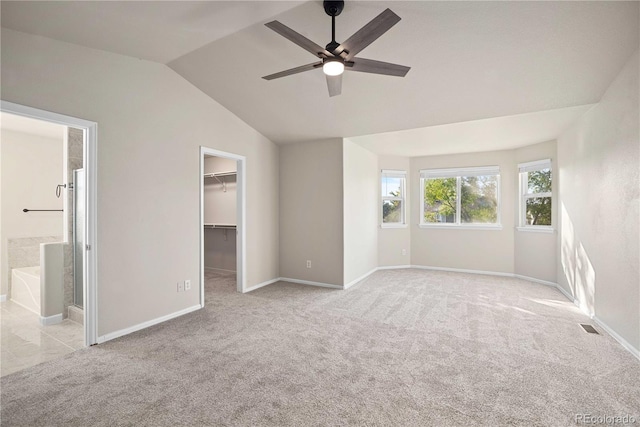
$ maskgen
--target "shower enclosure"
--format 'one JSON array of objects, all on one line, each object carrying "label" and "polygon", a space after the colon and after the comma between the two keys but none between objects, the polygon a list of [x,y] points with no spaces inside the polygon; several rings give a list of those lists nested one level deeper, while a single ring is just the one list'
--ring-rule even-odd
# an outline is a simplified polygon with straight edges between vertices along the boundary
[{"label": "shower enclosure", "polygon": [[73,171],[73,218],[72,222],[73,244],[73,270],[74,292],[74,305],[78,307],[83,308],[84,246],[84,241],[85,207],[83,202],[85,197],[84,178],[84,169],[77,169]]}]

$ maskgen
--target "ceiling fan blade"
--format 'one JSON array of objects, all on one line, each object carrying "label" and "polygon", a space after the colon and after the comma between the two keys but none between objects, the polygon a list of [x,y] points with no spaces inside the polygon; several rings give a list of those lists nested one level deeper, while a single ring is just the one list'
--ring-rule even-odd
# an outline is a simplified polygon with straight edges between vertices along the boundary
[{"label": "ceiling fan blade", "polygon": [[342,74],[335,76],[331,76],[327,75],[326,78],[329,94],[330,97],[336,96],[341,94],[342,82]]},{"label": "ceiling fan blade", "polygon": [[346,60],[350,60],[358,53],[369,45],[402,19],[388,8],[359,30],[337,48],[333,51],[339,53],[345,50],[347,51]]},{"label": "ceiling fan blade", "polygon": [[329,57],[333,56],[329,51],[288,27],[278,21],[272,21],[265,24],[266,26],[297,45],[308,51],[314,55],[320,57]]},{"label": "ceiling fan blade", "polygon": [[269,75],[261,77],[266,80],[271,80],[306,71],[312,70],[316,68],[322,67],[322,62],[316,62],[314,63],[308,64],[290,69]]},{"label": "ceiling fan blade", "polygon": [[404,77],[410,69],[410,67],[379,61],[360,58],[354,58],[352,62],[345,62],[346,69],[355,71],[371,73],[394,76]]}]

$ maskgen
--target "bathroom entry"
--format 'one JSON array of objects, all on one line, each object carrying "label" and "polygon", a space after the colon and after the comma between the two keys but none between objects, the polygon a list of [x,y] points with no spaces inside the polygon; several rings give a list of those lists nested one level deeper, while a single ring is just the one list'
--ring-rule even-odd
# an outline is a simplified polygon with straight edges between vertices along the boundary
[{"label": "bathroom entry", "polygon": [[0,171],[2,191],[0,238],[2,243],[1,292],[2,315],[1,325],[4,342],[1,350],[2,376],[39,362],[53,359],[85,346],[84,316],[83,312],[84,274],[85,186],[83,171],[85,136],[84,130],[3,111],[0,116],[2,123],[0,146]]},{"label": "bathroom entry", "polygon": [[[12,242],[13,246],[23,243],[36,247],[33,256],[28,259],[32,265],[39,265],[42,292],[40,313],[34,313],[39,319],[39,328],[46,328],[55,323],[73,322],[80,327],[80,336],[72,347],[79,348],[97,343],[97,255],[96,248],[97,214],[96,192],[97,188],[97,123],[78,118],[0,100],[2,118],[3,143],[7,140],[3,137],[9,122],[4,120],[4,115],[30,121],[33,132],[48,126],[56,126],[63,131],[60,148],[61,166],[53,179],[53,183],[48,182],[46,195],[51,194],[52,200],[42,197],[33,197],[27,186],[23,193],[30,197],[27,204],[18,206],[21,221],[28,224],[31,231],[18,233],[16,227],[9,227],[5,221],[5,209],[10,208],[15,211],[16,207],[5,202],[5,184],[17,189],[23,182],[2,180],[2,220],[0,230],[3,245],[0,254],[2,261],[2,303],[11,302],[7,268],[9,259],[14,263],[27,252],[19,248],[9,255],[5,243],[10,235],[22,238],[21,242]],[[52,220],[59,224],[55,230],[43,230],[42,226]],[[38,150],[31,150],[28,154],[31,164],[38,155]],[[56,273],[51,275],[46,271],[55,266]],[[1,156],[4,176],[5,157]],[[50,287],[52,281],[59,284]]]},{"label": "bathroom entry", "polygon": [[[244,157],[202,147],[201,152],[201,262],[202,268],[201,281],[203,285],[208,280],[223,280],[239,292],[243,292],[244,288],[243,283],[244,250],[243,239],[244,210],[243,185]],[[201,304],[204,305],[204,285],[201,290]]]}]

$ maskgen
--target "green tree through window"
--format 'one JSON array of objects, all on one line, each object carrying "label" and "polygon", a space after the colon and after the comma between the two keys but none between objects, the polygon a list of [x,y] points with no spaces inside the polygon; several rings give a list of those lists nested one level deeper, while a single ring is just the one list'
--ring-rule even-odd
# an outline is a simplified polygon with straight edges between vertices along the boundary
[{"label": "green tree through window", "polygon": [[523,172],[523,179],[526,179],[525,207],[525,225],[534,225],[552,226],[552,199],[551,195],[552,189],[552,179],[551,168],[545,168],[527,172]]},{"label": "green tree through window", "polygon": [[457,201],[457,188],[456,178],[437,178],[426,180],[424,188],[424,199],[425,203],[424,212],[424,221],[432,223],[442,222],[449,223],[455,222],[456,207]]},{"label": "green tree through window", "polygon": [[[483,224],[498,224],[498,200],[499,177],[497,167],[490,167],[486,174],[474,171],[464,170],[470,172],[456,177],[437,177],[438,171],[431,170],[423,172],[423,223]],[[445,173],[452,174],[451,169]]]}]

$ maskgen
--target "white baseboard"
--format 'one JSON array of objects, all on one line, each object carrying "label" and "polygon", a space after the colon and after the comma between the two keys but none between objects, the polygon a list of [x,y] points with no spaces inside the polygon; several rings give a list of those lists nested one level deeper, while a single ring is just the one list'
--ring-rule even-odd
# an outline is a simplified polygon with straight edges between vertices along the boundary
[{"label": "white baseboard", "polygon": [[579,304],[576,303],[576,299],[568,292],[561,286],[558,284],[557,283],[556,287],[568,300],[572,302],[577,306],[579,307]]},{"label": "white baseboard", "polygon": [[41,326],[48,326],[58,324],[62,322],[63,320],[63,315],[64,314],[60,313],[55,315],[46,317],[41,316],[39,317],[39,321]]},{"label": "white baseboard", "polygon": [[200,304],[151,320],[130,327],[106,334],[97,338],[97,343],[100,344],[106,342],[155,325],[181,316],[202,308]]},{"label": "white baseboard", "polygon": [[592,319],[595,323],[603,329],[628,351],[633,355],[640,361],[640,350],[634,347],[625,339],[616,332],[603,321],[596,316],[593,316]]},{"label": "white baseboard", "polygon": [[7,296],[5,293],[4,295],[0,295],[0,302],[4,302],[7,301]]},{"label": "white baseboard", "polygon": [[405,269],[409,269],[413,267],[410,265],[393,265],[391,266],[381,266],[376,269],[379,270],[386,270]]},{"label": "white baseboard", "polygon": [[338,285],[319,282],[311,281],[296,279],[282,277],[278,280],[287,282],[314,286],[323,287],[335,289],[344,289],[343,285]]},{"label": "white baseboard", "polygon": [[417,265],[411,265],[410,268],[430,270],[451,272],[464,273],[484,275],[501,276],[511,277],[515,277],[514,273],[497,272],[491,271],[477,270],[463,269],[442,267],[438,267]]},{"label": "white baseboard", "polygon": [[281,280],[281,278],[275,278],[255,285],[243,290],[243,293],[247,293],[260,288],[277,282]]},{"label": "white baseboard", "polygon": [[363,280],[378,270],[378,268],[375,268],[356,279],[348,283],[343,286],[343,289],[347,289]]},{"label": "white baseboard", "polygon": [[531,277],[517,274],[514,274],[513,276],[520,279],[549,286],[553,287],[557,287],[558,285],[557,283]]},{"label": "white baseboard", "polygon": [[569,301],[573,302],[575,306],[579,308],[581,312],[590,318],[600,327],[612,337],[621,345],[635,357],[640,361],[640,349],[636,348],[616,332],[607,324],[598,317],[581,306],[581,302],[558,284],[556,287]]}]

